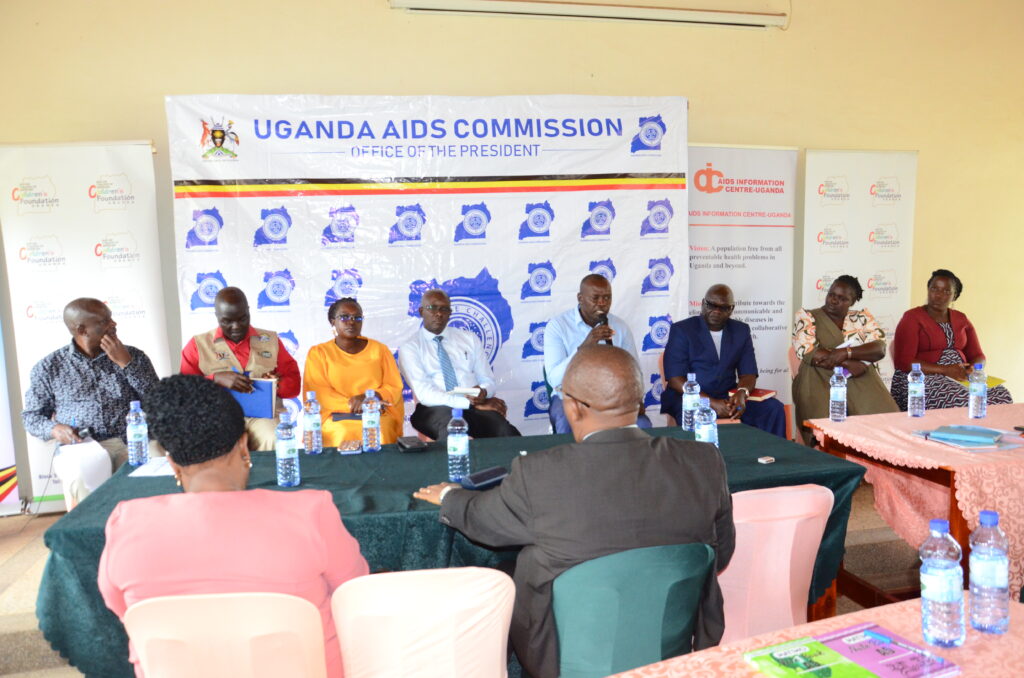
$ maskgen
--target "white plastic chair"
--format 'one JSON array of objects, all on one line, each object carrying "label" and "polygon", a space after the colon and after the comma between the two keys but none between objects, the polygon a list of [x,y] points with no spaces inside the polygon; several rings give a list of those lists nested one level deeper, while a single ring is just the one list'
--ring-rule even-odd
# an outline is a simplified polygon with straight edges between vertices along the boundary
[{"label": "white plastic chair", "polygon": [[514,598],[514,585],[510,577],[500,571],[486,568],[469,567],[374,574],[350,580],[339,587],[332,596],[332,607],[346,678],[505,678],[507,673],[506,647]]},{"label": "white plastic chair", "polygon": [[53,470],[60,480],[63,488],[67,512],[71,511],[78,503],[95,490],[112,475],[112,465],[110,454],[97,441],[89,440],[82,443],[56,446],[54,451]]},{"label": "white plastic chair", "polygon": [[736,528],[736,548],[729,565],[718,577],[724,598],[725,630],[721,643],[725,643],[806,622],[808,596],[813,569],[824,530],[834,502],[832,490],[818,485],[809,484],[733,493],[733,515]]},{"label": "white plastic chair", "polygon": [[157,597],[138,602],[127,610],[123,622],[147,678],[292,678],[326,678],[323,623],[318,608],[304,598],[278,593],[230,593]]}]

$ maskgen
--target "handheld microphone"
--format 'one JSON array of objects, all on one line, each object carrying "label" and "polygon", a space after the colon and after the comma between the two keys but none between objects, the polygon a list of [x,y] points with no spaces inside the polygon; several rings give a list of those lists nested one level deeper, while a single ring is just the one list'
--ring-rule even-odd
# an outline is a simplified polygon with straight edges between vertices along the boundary
[{"label": "handheld microphone", "polygon": [[[595,326],[604,326],[608,325],[608,313],[602,313],[598,315],[597,321]],[[606,345],[612,345],[611,338],[601,341]]]}]

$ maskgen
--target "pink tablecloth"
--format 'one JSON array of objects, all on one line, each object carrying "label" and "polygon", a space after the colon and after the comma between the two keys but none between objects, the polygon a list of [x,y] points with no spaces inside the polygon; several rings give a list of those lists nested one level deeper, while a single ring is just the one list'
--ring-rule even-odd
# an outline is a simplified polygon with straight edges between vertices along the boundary
[{"label": "pink tablecloth", "polygon": [[[618,674],[618,678],[679,678],[764,677],[743,661],[743,653],[759,648],[806,636],[812,636],[870,621],[925,647],[921,634],[920,600],[912,600],[874,608],[756,636],[699,652],[693,653]],[[1014,602],[1011,606],[1011,619],[1008,633],[1000,636],[984,634],[968,628],[967,639],[962,647],[955,649],[927,648],[957,664],[965,677],[991,678],[998,675],[1016,675],[1024,663],[1024,605]]]},{"label": "pink tablecloth", "polygon": [[[1000,523],[1010,542],[1010,578],[1012,595],[1016,599],[1024,582],[1024,447],[1011,451],[967,452],[910,435],[913,430],[927,430],[950,424],[974,424],[1010,431],[1017,425],[1024,425],[1024,404],[989,405],[987,418],[980,420],[968,420],[965,408],[929,410],[924,418],[910,418],[904,413],[855,416],[840,424],[822,418],[810,421],[819,443],[827,436],[872,458],[911,468],[947,468],[956,471],[955,486],[957,504],[971,529],[977,527],[980,510],[997,510],[1000,515]],[[917,546],[926,538],[928,519],[948,516],[948,490],[920,478],[865,464],[869,468],[865,479],[875,487],[875,507],[897,534],[911,545]]]}]

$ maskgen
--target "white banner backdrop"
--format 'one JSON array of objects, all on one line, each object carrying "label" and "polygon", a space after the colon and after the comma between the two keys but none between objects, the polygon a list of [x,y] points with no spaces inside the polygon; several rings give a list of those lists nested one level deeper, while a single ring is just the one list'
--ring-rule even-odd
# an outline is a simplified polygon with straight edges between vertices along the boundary
[{"label": "white banner backdrop", "polygon": [[[853,308],[866,308],[876,317],[890,341],[902,314],[910,307],[913,295],[909,287],[911,271],[917,160],[917,152],[807,150],[806,155],[804,210],[804,259],[802,293],[803,307],[810,309],[820,307],[833,280],[841,274],[856,275],[864,291],[863,300]],[[893,369],[889,352],[878,365],[885,384],[890,383]]]},{"label": "white banner backdrop", "polygon": [[[0,360],[0,381],[5,385],[0,391],[0,516],[17,513],[20,509],[14,441],[11,423],[8,395],[6,366],[5,361]],[[4,339],[0,335],[0,359],[4,356]]]},{"label": "white banner backdrop", "polygon": [[710,286],[720,283],[730,285],[737,305],[732,317],[750,325],[759,369],[758,388],[775,389],[781,402],[792,403],[787,355],[791,336],[797,149],[788,149],[690,145],[689,166],[694,167],[689,212],[690,240],[690,282],[689,311],[678,318],[699,314],[703,295]]},{"label": "white banner backdrop", "polygon": [[[0,210],[20,380],[27,390],[32,366],[41,358],[71,341],[62,319],[63,306],[74,297],[96,297],[110,306],[121,340],[148,353],[158,374],[168,374],[166,329],[161,288],[151,143],[145,141],[56,145],[0,146],[0,185],[4,189]],[[60,502],[43,508],[63,508],[63,489],[51,466],[53,442],[43,442],[27,434],[33,502]]]},{"label": "white banner backdrop", "polygon": [[[448,291],[453,302],[452,324],[476,331],[489,353],[510,420],[526,434],[547,431],[547,399],[542,378],[543,329],[549,318],[575,305],[579,279],[595,270],[613,279],[613,311],[633,326],[639,352],[650,346],[653,321],[686,301],[687,104],[684,98],[623,98],[572,96],[486,97],[359,97],[203,95],[166,99],[175,195],[175,223],[183,337],[213,328],[212,298],[225,284],[241,287],[249,296],[253,325],[278,331],[301,365],[309,347],[332,338],[325,307],[340,296],[357,296],[365,312],[364,333],[397,350],[421,325],[416,311],[422,292],[436,285]],[[660,397],[656,352],[641,358],[648,383],[648,404],[657,411]]]}]

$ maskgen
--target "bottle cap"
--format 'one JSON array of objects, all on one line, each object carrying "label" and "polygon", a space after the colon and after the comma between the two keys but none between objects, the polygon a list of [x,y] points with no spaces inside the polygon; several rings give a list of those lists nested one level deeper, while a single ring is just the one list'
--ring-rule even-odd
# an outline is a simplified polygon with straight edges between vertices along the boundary
[{"label": "bottle cap", "polygon": [[694,373],[688,373],[687,376],[687,380],[693,382],[697,381],[696,380],[696,374]]},{"label": "bottle cap", "polygon": [[987,527],[994,527],[999,525],[999,517],[998,512],[994,511],[984,510],[980,512],[980,525]]},{"label": "bottle cap", "polygon": [[306,394],[307,400],[315,400],[316,398],[316,392],[314,391],[308,391]]},{"label": "bottle cap", "polygon": [[462,418],[463,416],[463,409],[461,408],[453,408],[452,411],[452,418]]},{"label": "bottle cap", "polygon": [[945,534],[949,532],[949,522],[945,519],[932,519],[929,523],[929,530],[933,532],[937,532]]},{"label": "bottle cap", "polygon": [[710,399],[706,397],[701,397],[700,400],[700,406],[703,408],[709,408],[710,406]]},{"label": "bottle cap", "polygon": [[375,391],[372,389],[367,389],[365,393],[365,397],[368,398],[375,397]]},{"label": "bottle cap", "polygon": [[130,401],[130,409],[134,411],[142,410],[141,409],[141,405],[140,401],[136,400],[132,400],[134,401]]},{"label": "bottle cap", "polygon": [[844,373],[843,372],[844,368],[841,366],[837,366],[835,367],[834,368],[834,372],[836,375],[840,375]]},{"label": "bottle cap", "polygon": [[977,363],[973,365],[974,369],[975,370],[979,371],[983,370],[984,366],[982,363]]},{"label": "bottle cap", "polygon": [[920,363],[912,363],[912,371],[920,371],[921,367]]},{"label": "bottle cap", "polygon": [[284,411],[279,414],[279,421],[282,423],[291,423],[291,417],[290,412]]}]

